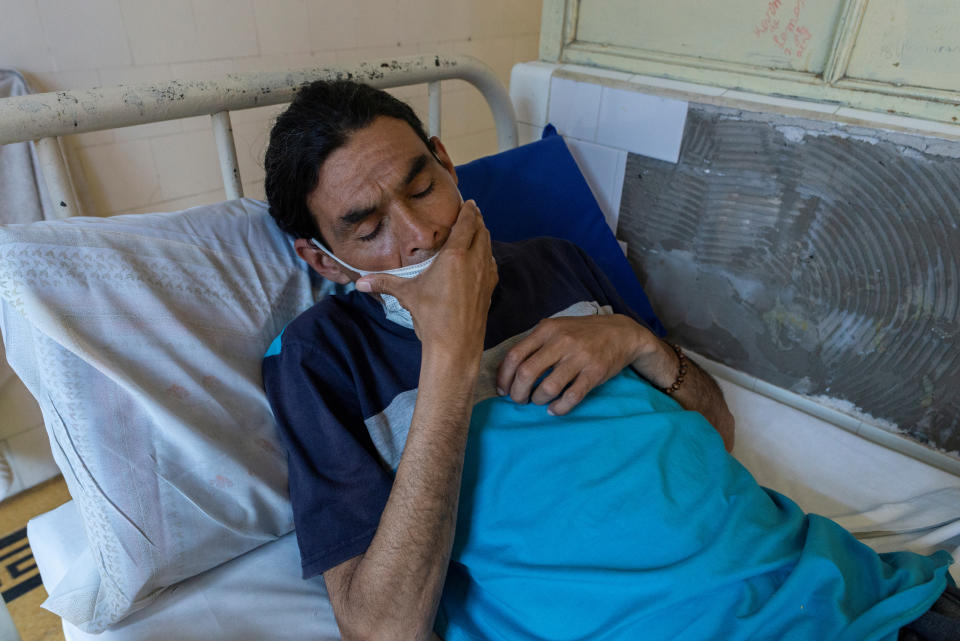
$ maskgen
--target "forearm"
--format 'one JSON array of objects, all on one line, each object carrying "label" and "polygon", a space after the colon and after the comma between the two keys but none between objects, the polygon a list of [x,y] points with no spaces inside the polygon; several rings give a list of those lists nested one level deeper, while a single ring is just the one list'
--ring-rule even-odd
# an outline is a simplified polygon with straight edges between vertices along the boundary
[{"label": "forearm", "polygon": [[[733,451],[735,430],[734,419],[727,406],[719,386],[711,376],[687,357],[687,370],[682,385],[672,395],[684,409],[696,411],[702,414],[721,436],[727,451]],[[670,387],[677,378],[679,367],[678,357],[672,348],[662,341],[654,337],[646,346],[642,354],[632,364],[635,370],[656,386],[663,388]]]},{"label": "forearm", "polygon": [[391,492],[373,540],[354,570],[346,600],[364,630],[363,637],[401,639],[426,639],[430,636],[447,570],[454,534],[465,447],[480,355],[465,357],[436,356],[424,352],[418,395],[408,436]]}]

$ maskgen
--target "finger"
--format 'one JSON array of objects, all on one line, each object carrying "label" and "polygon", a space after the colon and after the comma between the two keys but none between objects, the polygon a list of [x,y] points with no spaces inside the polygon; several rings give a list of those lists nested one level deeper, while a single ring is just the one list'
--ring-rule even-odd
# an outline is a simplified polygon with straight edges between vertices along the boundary
[{"label": "finger", "polygon": [[569,412],[584,399],[589,392],[597,385],[598,381],[594,381],[588,376],[581,372],[574,382],[569,386],[559,399],[556,400],[548,406],[548,413],[558,416],[567,414]]},{"label": "finger", "polygon": [[497,390],[500,395],[505,395],[510,391],[518,368],[529,356],[542,346],[543,342],[542,335],[532,332],[522,339],[508,351],[498,369],[496,380]]},{"label": "finger", "polygon": [[532,353],[518,366],[512,383],[508,389],[508,393],[515,402],[522,403],[528,402],[533,389],[539,378],[558,363],[564,355],[562,351],[556,349],[556,342],[548,342]]},{"label": "finger", "polygon": [[478,246],[478,250],[488,255],[492,253],[492,241],[490,233],[484,224],[481,217],[478,222],[478,227],[474,235],[472,242],[471,247]]},{"label": "finger", "polygon": [[473,238],[480,223],[479,220],[479,211],[474,200],[468,200],[461,205],[457,218],[451,228],[445,247],[461,247],[468,248],[472,243]]},{"label": "finger", "polygon": [[544,405],[561,396],[567,386],[578,377],[580,370],[573,361],[565,360],[557,364],[550,373],[534,390],[531,397],[531,402],[538,405]]},{"label": "finger", "polygon": [[372,274],[363,276],[357,280],[355,284],[358,291],[377,294],[384,293],[392,295],[402,302],[403,286],[405,280],[396,276],[388,274]]}]

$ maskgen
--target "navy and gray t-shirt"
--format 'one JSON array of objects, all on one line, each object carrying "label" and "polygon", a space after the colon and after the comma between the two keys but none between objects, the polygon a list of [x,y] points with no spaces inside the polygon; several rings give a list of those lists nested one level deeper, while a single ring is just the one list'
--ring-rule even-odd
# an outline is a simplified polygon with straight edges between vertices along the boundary
[{"label": "navy and gray t-shirt", "polygon": [[[364,552],[373,538],[400,459],[415,404],[422,347],[414,331],[386,319],[381,303],[369,295],[354,291],[344,295],[329,295],[291,322],[271,346],[263,363],[263,383],[289,454],[289,484],[304,577],[310,577]],[[573,243],[551,238],[540,238],[514,243],[492,243],[500,280],[491,299],[482,367],[475,396],[479,400],[495,395],[495,373],[507,350],[546,317],[626,313],[641,323],[592,260]]]}]

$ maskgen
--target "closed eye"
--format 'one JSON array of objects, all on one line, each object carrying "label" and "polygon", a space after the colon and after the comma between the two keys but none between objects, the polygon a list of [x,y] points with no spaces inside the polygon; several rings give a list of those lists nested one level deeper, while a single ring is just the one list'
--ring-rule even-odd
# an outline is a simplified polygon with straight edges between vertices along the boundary
[{"label": "closed eye", "polygon": [[381,218],[374,230],[367,235],[358,237],[360,241],[368,242],[374,240],[379,233],[382,227],[383,223],[383,219]]},{"label": "closed eye", "polygon": [[431,181],[430,185],[424,190],[418,193],[412,195],[413,198],[422,198],[426,196],[431,193],[435,185],[434,181]]}]

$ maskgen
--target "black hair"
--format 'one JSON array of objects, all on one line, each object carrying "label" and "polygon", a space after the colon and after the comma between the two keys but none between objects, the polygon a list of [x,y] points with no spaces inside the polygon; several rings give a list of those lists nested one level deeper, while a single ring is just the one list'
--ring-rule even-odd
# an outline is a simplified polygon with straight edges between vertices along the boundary
[{"label": "black hair", "polygon": [[265,191],[271,215],[280,229],[298,238],[323,237],[307,206],[307,197],[317,186],[321,166],[332,152],[346,143],[350,135],[382,115],[406,121],[431,152],[435,152],[420,120],[410,106],[386,92],[361,83],[345,80],[326,81],[320,80],[303,86],[273,126],[265,156]]}]

